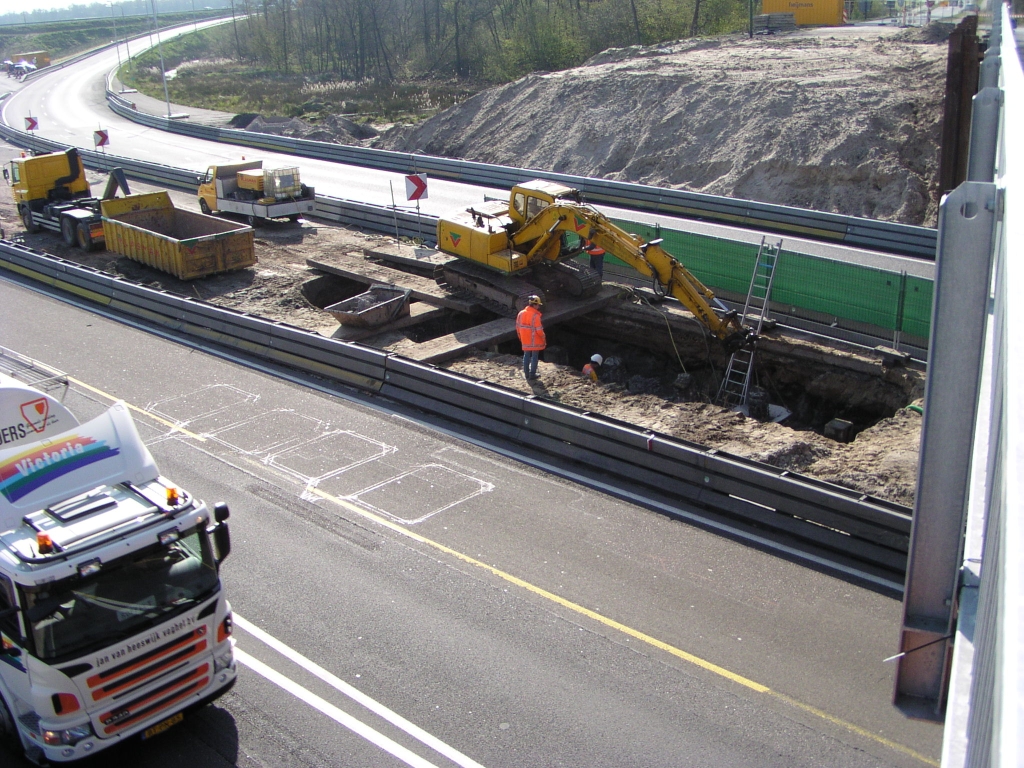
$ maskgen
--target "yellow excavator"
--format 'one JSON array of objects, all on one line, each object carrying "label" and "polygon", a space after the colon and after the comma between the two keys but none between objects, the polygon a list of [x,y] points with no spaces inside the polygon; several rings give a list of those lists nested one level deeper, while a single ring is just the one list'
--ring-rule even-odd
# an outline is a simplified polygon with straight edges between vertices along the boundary
[{"label": "yellow excavator", "polygon": [[508,203],[492,200],[439,220],[437,230],[438,249],[459,258],[443,265],[435,275],[439,283],[461,290],[468,290],[505,310],[520,310],[532,293],[543,297],[546,291],[584,297],[598,292],[602,281],[598,272],[573,259],[581,253],[580,239],[586,239],[653,280],[657,290],[675,297],[731,352],[754,344],[756,332],[743,325],[735,310],[727,310],[701,282],[662,246],[661,238],[646,242],[636,235],[627,233],[583,200],[580,191],[551,181],[535,180],[514,186]]}]

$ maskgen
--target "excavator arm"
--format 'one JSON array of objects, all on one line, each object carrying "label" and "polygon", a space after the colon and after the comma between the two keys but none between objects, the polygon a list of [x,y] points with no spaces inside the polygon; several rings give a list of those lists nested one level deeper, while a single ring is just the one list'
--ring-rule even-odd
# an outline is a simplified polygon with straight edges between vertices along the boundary
[{"label": "excavator arm", "polygon": [[[716,300],[713,292],[704,285],[674,257],[663,248],[659,239],[648,242],[623,230],[598,211],[585,204],[569,204],[560,200],[539,213],[511,236],[514,246],[529,246],[528,261],[539,258],[558,259],[562,232],[570,232],[589,240],[646,276],[651,277],[662,290],[679,301],[732,352],[753,345],[756,339],[755,332],[742,324],[735,311],[727,311]],[[721,314],[713,308],[712,303],[720,305]]]}]

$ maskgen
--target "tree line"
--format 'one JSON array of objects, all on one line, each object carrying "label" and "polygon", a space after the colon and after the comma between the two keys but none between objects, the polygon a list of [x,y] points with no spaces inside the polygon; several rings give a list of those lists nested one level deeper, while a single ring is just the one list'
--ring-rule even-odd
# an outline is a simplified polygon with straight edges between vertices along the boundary
[{"label": "tree line", "polygon": [[533,71],[552,71],[578,65],[593,54],[611,47],[650,45],[692,36],[720,34],[746,28],[749,0],[232,0],[234,56],[284,74],[390,81],[419,77],[454,77],[504,82]]}]

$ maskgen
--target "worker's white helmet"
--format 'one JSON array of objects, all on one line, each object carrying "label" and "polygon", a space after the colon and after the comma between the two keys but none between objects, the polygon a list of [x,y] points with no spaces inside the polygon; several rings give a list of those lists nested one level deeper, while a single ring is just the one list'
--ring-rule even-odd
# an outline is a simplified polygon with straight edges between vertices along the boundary
[{"label": "worker's white helmet", "polygon": [[541,298],[537,295],[531,295],[528,299],[528,304],[530,305],[539,306],[543,304]]},{"label": "worker's white helmet", "polygon": [[600,366],[603,364],[603,357],[599,354],[595,354],[589,359],[594,363]]}]

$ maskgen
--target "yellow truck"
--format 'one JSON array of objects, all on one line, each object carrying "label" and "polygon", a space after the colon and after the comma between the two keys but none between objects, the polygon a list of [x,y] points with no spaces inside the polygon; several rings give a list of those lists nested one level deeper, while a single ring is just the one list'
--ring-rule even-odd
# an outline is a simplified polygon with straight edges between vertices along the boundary
[{"label": "yellow truck", "polygon": [[[26,231],[33,234],[45,228],[60,234],[68,246],[77,246],[88,251],[101,246],[104,238],[100,205],[102,199],[93,197],[78,150],[73,148],[65,151],[11,160],[11,182],[13,198]],[[113,197],[118,187],[129,193],[127,182],[121,169],[115,169],[110,175],[103,198]]]},{"label": "yellow truck", "polygon": [[[32,234],[47,229],[61,234],[65,243],[88,251],[106,246],[109,250],[186,280],[247,267],[256,264],[252,227],[176,208],[165,191],[132,196],[121,168],[112,171],[102,198],[92,197],[78,149],[13,160],[11,164],[12,193],[25,229]],[[114,197],[119,186],[125,193],[125,198]]]},{"label": "yellow truck", "polygon": [[261,160],[209,167],[205,175],[199,178],[198,202],[202,213],[229,213],[243,216],[250,226],[259,226],[264,220],[285,218],[295,222],[302,214],[312,214],[315,209],[315,191],[301,182],[299,171],[297,167],[277,168],[263,168]]},{"label": "yellow truck", "polygon": [[167,192],[154,192],[104,200],[101,206],[107,249],[160,270],[172,274],[183,281],[248,267],[257,263],[254,247],[254,230],[248,226],[177,208],[173,204]]}]

